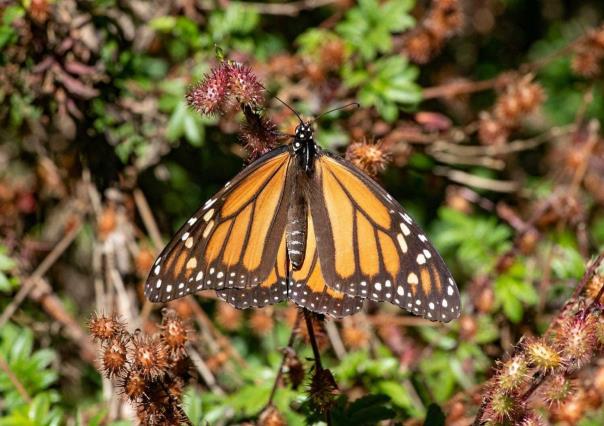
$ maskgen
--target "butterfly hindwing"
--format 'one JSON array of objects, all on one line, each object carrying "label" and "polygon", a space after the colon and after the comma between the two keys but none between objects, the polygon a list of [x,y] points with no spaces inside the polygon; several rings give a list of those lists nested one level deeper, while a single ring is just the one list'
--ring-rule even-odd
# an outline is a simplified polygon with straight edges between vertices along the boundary
[{"label": "butterfly hindwing", "polygon": [[328,285],[322,270],[322,263],[319,258],[319,252],[317,248],[317,242],[320,237],[315,232],[319,227],[315,226],[313,218],[308,212],[304,218],[307,222],[306,231],[306,239],[304,259],[299,269],[292,270],[289,292],[289,298],[300,306],[317,313],[324,314],[334,317],[341,317],[354,314],[362,308],[364,302],[362,298],[352,296],[336,290]]},{"label": "butterfly hindwing", "polygon": [[312,182],[315,187],[309,191],[310,213],[317,228],[318,241],[317,246],[322,272],[329,287],[344,294],[378,301],[388,301],[416,314],[432,320],[449,321],[459,316],[460,302],[458,290],[441,257],[421,230],[399,204],[374,181],[346,161],[334,156],[320,155],[315,163],[316,171]]},{"label": "butterfly hindwing", "polygon": [[217,296],[238,308],[262,307],[271,304],[275,304],[288,299],[288,264],[286,250],[285,233],[283,230],[275,260],[274,267],[265,280],[247,288],[226,288],[217,291]]},{"label": "butterfly hindwing", "polygon": [[145,286],[145,295],[153,302],[163,302],[205,289],[246,288],[257,286],[270,278],[274,280],[271,285],[285,279],[285,267],[276,265],[276,258],[283,239],[292,181],[288,176],[290,172],[291,157],[287,146],[283,146],[268,153],[251,164],[214,196],[184,224],[156,260]]}]

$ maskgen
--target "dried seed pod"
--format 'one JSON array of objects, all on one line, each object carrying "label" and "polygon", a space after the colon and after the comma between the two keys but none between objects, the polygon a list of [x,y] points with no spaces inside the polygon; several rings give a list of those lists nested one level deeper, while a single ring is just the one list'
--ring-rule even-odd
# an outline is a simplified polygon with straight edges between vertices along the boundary
[{"label": "dried seed pod", "polygon": [[312,402],[320,412],[324,412],[330,408],[335,401],[335,397],[339,394],[339,391],[335,380],[329,369],[319,369],[314,371],[308,391],[309,396]]},{"label": "dried seed pod", "polygon": [[107,340],[115,338],[119,336],[125,332],[124,324],[120,321],[116,315],[109,316],[95,313],[91,319],[88,326],[91,334],[95,340]]},{"label": "dried seed pod", "polygon": [[102,358],[102,367],[105,374],[108,378],[121,375],[128,367],[127,359],[128,353],[128,348],[127,344],[121,336],[111,338],[107,344],[103,346],[101,360]]},{"label": "dried seed pod", "polygon": [[132,361],[134,369],[140,371],[145,377],[150,378],[158,377],[162,375],[167,371],[168,363],[167,364],[168,354],[165,347],[157,336],[151,337],[140,334],[134,337],[133,344]]},{"label": "dried seed pod", "polygon": [[369,175],[373,177],[377,176],[377,174],[385,169],[386,165],[390,162],[391,156],[386,146],[382,142],[371,143],[365,140],[361,142],[356,142],[349,145],[346,152],[346,159],[351,162]]}]

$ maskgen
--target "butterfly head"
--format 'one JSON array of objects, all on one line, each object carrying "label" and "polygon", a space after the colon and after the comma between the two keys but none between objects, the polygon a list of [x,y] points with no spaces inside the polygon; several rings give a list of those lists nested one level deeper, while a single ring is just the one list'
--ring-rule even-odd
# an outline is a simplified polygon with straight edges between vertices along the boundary
[{"label": "butterfly head", "polygon": [[314,159],[317,149],[314,141],[312,124],[311,120],[306,122],[301,121],[297,128],[296,126],[293,143],[293,149],[294,153],[298,159],[300,164],[307,173],[312,173]]},{"label": "butterfly head", "polygon": [[294,141],[294,149],[298,150],[304,145],[313,142],[313,133],[312,124],[309,120],[308,122],[302,122],[297,126],[295,130]]}]

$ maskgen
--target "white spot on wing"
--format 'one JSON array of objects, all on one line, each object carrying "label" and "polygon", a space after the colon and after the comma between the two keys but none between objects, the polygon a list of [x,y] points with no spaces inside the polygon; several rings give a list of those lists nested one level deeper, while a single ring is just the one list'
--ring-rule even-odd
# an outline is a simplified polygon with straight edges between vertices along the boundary
[{"label": "white spot on wing", "polygon": [[408,248],[406,241],[402,234],[397,234],[397,240],[401,249],[402,252],[405,253],[407,252]]}]

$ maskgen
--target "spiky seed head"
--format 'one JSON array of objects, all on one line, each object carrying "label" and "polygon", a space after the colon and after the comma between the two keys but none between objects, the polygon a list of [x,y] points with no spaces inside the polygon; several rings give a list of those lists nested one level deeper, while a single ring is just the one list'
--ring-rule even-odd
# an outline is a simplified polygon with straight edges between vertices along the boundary
[{"label": "spiky seed head", "polygon": [[589,313],[586,314],[581,313],[571,317],[565,318],[560,325],[559,333],[556,338],[558,346],[564,359],[568,362],[568,367],[576,369],[580,368],[591,360],[595,354],[597,339],[597,322],[596,315]]},{"label": "spiky seed head", "polygon": [[523,355],[517,355],[500,365],[496,380],[496,384],[502,391],[507,392],[518,391],[522,386],[526,384],[529,378],[529,370],[527,362]]},{"label": "spiky seed head", "polygon": [[524,413],[524,405],[521,399],[515,394],[509,394],[495,388],[487,405],[484,413],[483,420],[499,423],[515,421],[514,420]]},{"label": "spiky seed head", "polygon": [[212,70],[210,74],[206,74],[201,82],[191,88],[187,93],[186,98],[188,105],[204,115],[213,115],[225,112],[225,107],[228,103],[230,79],[229,66],[223,63]]},{"label": "spiky seed head", "polygon": [[142,373],[146,378],[152,378],[162,376],[166,371],[168,365],[167,361],[168,355],[167,351],[165,347],[157,336],[151,337],[139,334],[134,338],[133,343],[132,362],[134,368]]},{"label": "spiky seed head", "polygon": [[119,376],[127,369],[128,365],[127,359],[128,353],[128,348],[126,343],[122,337],[118,336],[119,337],[114,337],[102,348],[102,367],[105,374],[108,378]]},{"label": "spiky seed head", "polygon": [[146,386],[147,386],[146,379],[140,372],[136,371],[132,371],[126,376],[120,385],[122,392],[132,401],[138,400],[140,398],[144,395]]},{"label": "spiky seed head", "polygon": [[325,412],[332,406],[335,401],[335,399],[339,392],[336,382],[330,370],[326,369],[316,369],[313,373],[308,391],[309,396],[312,402],[320,412]]},{"label": "spiky seed head", "polygon": [[120,321],[116,315],[109,316],[101,314],[95,313],[90,320],[88,327],[94,340],[100,341],[112,339],[122,335],[125,331],[124,324]]},{"label": "spiky seed head", "polygon": [[386,165],[390,162],[391,158],[390,152],[384,144],[379,141],[374,143],[366,140],[359,142],[355,142],[349,145],[346,152],[346,159],[362,170],[367,174],[373,177],[385,169]]},{"label": "spiky seed head", "polygon": [[552,406],[561,404],[568,400],[571,395],[573,394],[574,388],[570,380],[562,374],[556,374],[547,381],[542,387],[541,392],[543,399],[550,407]]},{"label": "spiky seed head", "polygon": [[184,354],[185,346],[188,339],[188,331],[183,322],[172,310],[163,317],[161,328],[161,338],[166,345],[171,355],[177,358]]},{"label": "spiky seed head", "polygon": [[254,73],[253,73],[249,67],[238,63],[233,63],[228,65],[229,82],[230,94],[240,103],[254,107],[259,106],[263,100],[263,89]]},{"label": "spiky seed head", "polygon": [[558,350],[553,345],[549,344],[546,340],[541,338],[542,339],[527,339],[525,343],[525,352],[528,362],[540,371],[545,373],[550,372],[563,366],[562,358]]}]

